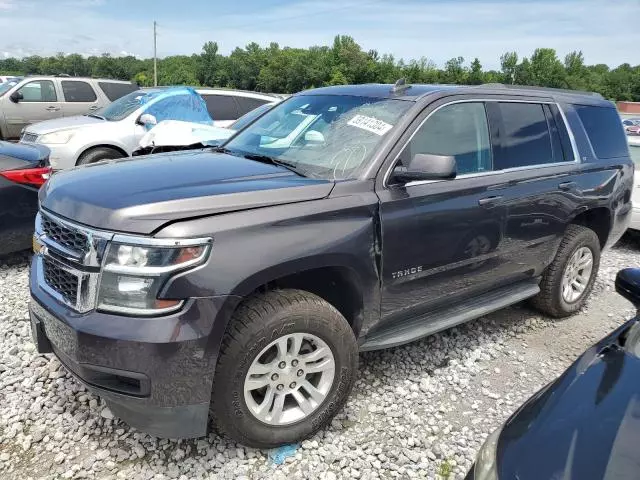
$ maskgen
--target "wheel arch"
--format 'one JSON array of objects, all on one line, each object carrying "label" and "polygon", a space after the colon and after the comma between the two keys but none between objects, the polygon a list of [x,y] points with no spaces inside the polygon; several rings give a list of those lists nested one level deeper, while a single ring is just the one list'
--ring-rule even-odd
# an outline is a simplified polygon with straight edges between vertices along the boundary
[{"label": "wheel arch", "polygon": [[608,207],[595,207],[584,210],[574,216],[570,223],[583,226],[594,231],[598,237],[601,249],[604,248],[607,243],[613,224],[613,218],[612,213]]},{"label": "wheel arch", "polygon": [[233,294],[245,299],[257,294],[276,289],[296,289],[315,294],[335,307],[345,317],[357,338],[367,315],[365,307],[367,302],[368,294],[361,276],[353,266],[349,266],[342,263],[329,263],[320,264],[316,261],[277,266],[258,272],[238,285]]},{"label": "wheel arch", "polygon": [[83,156],[90,152],[99,148],[107,148],[116,151],[121,154],[125,157],[131,156],[120,146],[113,144],[96,144],[86,148],[77,156],[75,164],[77,166]]}]

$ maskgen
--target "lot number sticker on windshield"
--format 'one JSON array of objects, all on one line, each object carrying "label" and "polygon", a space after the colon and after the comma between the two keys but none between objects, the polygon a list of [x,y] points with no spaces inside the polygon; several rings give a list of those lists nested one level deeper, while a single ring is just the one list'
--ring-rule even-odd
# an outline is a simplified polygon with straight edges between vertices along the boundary
[{"label": "lot number sticker on windshield", "polygon": [[363,115],[355,115],[347,124],[373,133],[381,136],[388,132],[393,126],[385,122],[372,117],[367,116]]}]

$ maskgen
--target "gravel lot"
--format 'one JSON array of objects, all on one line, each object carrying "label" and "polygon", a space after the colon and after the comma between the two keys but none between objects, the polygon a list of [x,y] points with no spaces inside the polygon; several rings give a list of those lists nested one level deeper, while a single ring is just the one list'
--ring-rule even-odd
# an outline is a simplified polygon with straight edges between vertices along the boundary
[{"label": "gravel lot", "polygon": [[274,463],[271,452],[248,449],[213,436],[191,441],[166,441],[140,433],[116,419],[97,397],[91,394],[65,372],[53,357],[37,355],[31,342],[27,312],[28,292],[28,256],[20,255],[0,259],[0,479],[59,478],[149,479],[254,478],[319,478],[463,478],[485,437],[535,391],[558,376],[583,350],[634,314],[631,305],[613,292],[613,281],[618,268],[640,265],[640,243],[625,237],[617,247],[605,254],[591,302],[582,313],[562,321],[550,321],[522,304],[410,345],[361,355],[360,375],[349,403],[329,428],[304,443],[281,466]]}]

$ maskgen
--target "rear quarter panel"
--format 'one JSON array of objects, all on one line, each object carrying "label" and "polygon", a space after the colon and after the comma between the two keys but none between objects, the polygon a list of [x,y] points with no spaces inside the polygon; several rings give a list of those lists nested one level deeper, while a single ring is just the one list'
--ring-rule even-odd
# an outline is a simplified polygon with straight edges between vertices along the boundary
[{"label": "rear quarter panel", "polygon": [[571,104],[562,104],[562,108],[572,131],[580,159],[578,185],[583,198],[577,211],[576,216],[587,210],[600,207],[608,209],[610,216],[610,223],[609,234],[604,247],[608,248],[617,242],[627,229],[631,220],[632,210],[632,194],[634,186],[634,164],[629,156],[605,159],[598,158],[594,150],[588,135],[577,113]]}]

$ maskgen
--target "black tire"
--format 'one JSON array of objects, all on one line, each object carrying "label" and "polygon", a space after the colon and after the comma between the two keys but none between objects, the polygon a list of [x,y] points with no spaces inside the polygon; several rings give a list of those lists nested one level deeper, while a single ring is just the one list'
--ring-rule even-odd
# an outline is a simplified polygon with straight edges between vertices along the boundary
[{"label": "black tire", "polygon": [[77,165],[84,165],[88,164],[95,163],[102,160],[124,158],[124,155],[119,151],[112,148],[104,147],[99,147],[87,151],[82,154],[78,160]]},{"label": "black tire", "polygon": [[[358,349],[354,333],[345,319],[332,305],[314,294],[298,290],[285,289],[272,291],[249,298],[237,309],[224,335],[215,373],[210,411],[213,427],[217,432],[245,445],[258,448],[272,448],[285,444],[298,442],[311,436],[328,424],[345,403],[356,379],[358,363]],[[332,351],[335,362],[335,375],[325,400],[307,417],[292,424],[280,426],[264,423],[251,413],[244,398],[244,380],[255,357],[275,339],[291,333],[305,333],[315,335],[326,343]]]},{"label": "black tire", "polygon": [[[552,317],[558,318],[567,317],[580,310],[584,305],[593,287],[598,272],[601,252],[599,239],[594,231],[584,226],[571,224],[567,228],[560,246],[552,263],[544,272],[540,285],[540,293],[533,298],[531,302],[533,306]],[[576,301],[569,303],[562,296],[562,281],[566,264],[580,247],[586,247],[590,249],[593,256],[593,267],[586,287],[582,294]]]}]

